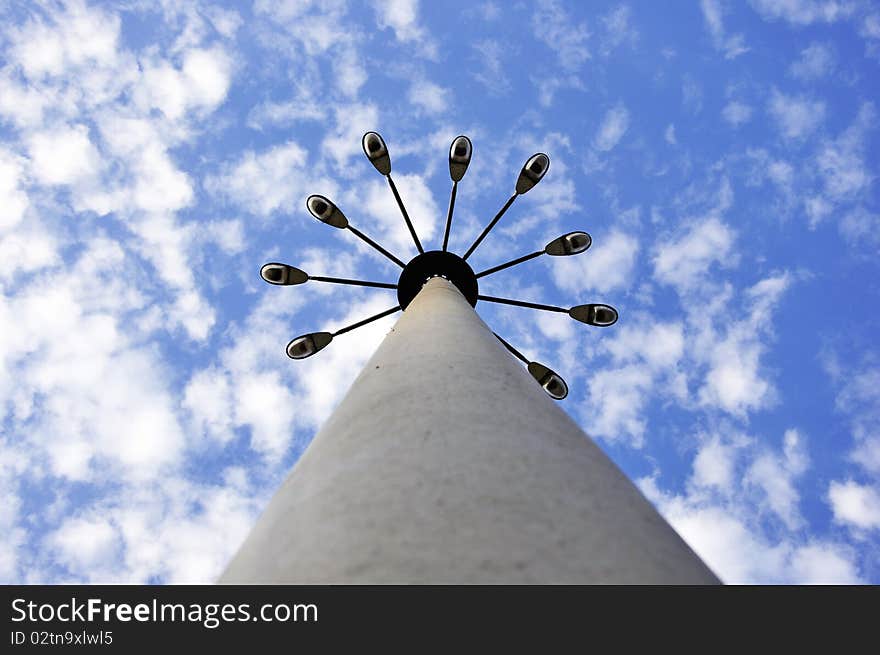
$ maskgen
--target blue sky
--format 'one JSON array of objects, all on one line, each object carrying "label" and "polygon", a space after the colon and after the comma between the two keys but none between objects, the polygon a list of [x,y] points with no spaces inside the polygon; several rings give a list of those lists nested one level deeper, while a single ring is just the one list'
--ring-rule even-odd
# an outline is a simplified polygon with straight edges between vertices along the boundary
[{"label": "blue sky", "polygon": [[477,270],[535,250],[563,232],[585,229],[595,240],[588,253],[562,260],[544,257],[481,281],[481,292],[561,305],[608,301],[622,312],[613,329],[586,328],[566,317],[480,303],[480,316],[524,353],[562,373],[572,390],[563,404],[725,582],[880,582],[880,347],[878,343],[878,65],[880,61],[880,7],[860,0],[771,0],[674,2],[257,2],[252,3],[146,2],[4,2],[0,42],[0,492],[0,582],[210,582],[216,578],[273,492],[388,330],[393,317],[341,337],[313,359],[292,363],[283,348],[296,335],[345,325],[395,305],[394,292],[310,284],[288,289],[264,285],[257,272],[266,261],[286,261],[314,274],[395,282],[399,269],[346,233],[320,224],[305,211],[305,197],[314,192],[333,197],[355,225],[406,260],[416,252],[385,183],[362,155],[361,135],[377,129],[390,146],[396,182],[425,245],[440,246],[450,185],[446,160],[452,138],[465,133],[474,141],[474,159],[459,189],[451,246],[461,253],[509,196],[524,160],[540,150],[552,157],[548,176],[513,207],[470,260]]}]

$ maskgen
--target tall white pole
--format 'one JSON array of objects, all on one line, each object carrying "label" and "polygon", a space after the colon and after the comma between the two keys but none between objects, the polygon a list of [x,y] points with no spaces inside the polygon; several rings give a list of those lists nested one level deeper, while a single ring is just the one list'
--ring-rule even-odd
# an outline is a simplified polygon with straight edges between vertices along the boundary
[{"label": "tall white pole", "polygon": [[621,472],[507,352],[453,284],[441,278],[431,278],[408,307],[283,484],[220,579],[228,583],[718,583],[714,575]]}]

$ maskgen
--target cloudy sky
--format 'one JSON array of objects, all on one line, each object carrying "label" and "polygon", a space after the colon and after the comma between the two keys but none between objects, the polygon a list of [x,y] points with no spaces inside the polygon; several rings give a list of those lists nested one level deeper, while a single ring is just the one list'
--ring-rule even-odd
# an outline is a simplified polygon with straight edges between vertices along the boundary
[{"label": "cloudy sky", "polygon": [[340,338],[314,359],[293,363],[283,352],[288,339],[305,332],[337,328],[397,304],[393,292],[313,284],[292,288],[268,287],[257,274],[264,261],[283,260],[311,273],[395,282],[400,269],[351,237],[311,219],[303,201],[312,192],[333,197],[355,225],[407,260],[415,249],[382,178],[365,160],[359,139],[368,130],[381,131],[391,150],[397,184],[425,245],[439,247],[450,186],[446,157],[454,135],[468,134],[475,156],[459,190],[451,247],[461,253],[510,194],[522,163],[537,150],[551,155],[550,171],[540,185],[517,202],[470,260],[477,270],[537,249],[563,232],[584,229],[595,239],[588,253],[563,260],[545,257],[481,281],[481,292],[562,305],[607,301],[622,312],[613,329],[587,328],[563,316],[480,303],[480,315],[524,353],[562,373],[572,391],[563,404],[725,582],[880,582],[880,303],[877,80],[880,61],[880,8],[862,0],[707,0],[671,3],[324,1],[58,3],[5,0],[0,32],[0,582],[212,582],[273,492],[393,322],[392,317]]}]

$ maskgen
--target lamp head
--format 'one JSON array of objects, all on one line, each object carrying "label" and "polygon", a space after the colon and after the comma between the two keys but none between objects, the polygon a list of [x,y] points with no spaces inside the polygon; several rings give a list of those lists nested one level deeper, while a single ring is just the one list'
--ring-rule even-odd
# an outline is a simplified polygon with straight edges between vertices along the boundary
[{"label": "lamp head", "polygon": [[562,377],[544,365],[537,362],[530,362],[527,367],[528,372],[535,378],[549,396],[556,400],[563,400],[568,394],[568,387]]},{"label": "lamp head", "polygon": [[516,185],[516,194],[524,194],[541,181],[549,167],[549,157],[543,153],[537,153],[527,160],[520,173]]},{"label": "lamp head", "polygon": [[368,159],[381,174],[386,176],[391,173],[391,165],[390,156],[386,145],[381,135],[375,132],[368,132],[363,135],[362,142],[363,149]]},{"label": "lamp head", "polygon": [[348,220],[335,204],[326,197],[319,195],[312,195],[308,197],[306,204],[309,211],[314,217],[324,223],[337,228],[343,229],[348,226]]},{"label": "lamp head", "polygon": [[578,254],[587,250],[591,245],[592,241],[591,237],[588,233],[580,231],[575,231],[561,236],[547,244],[544,251],[546,254],[554,256],[564,256]]},{"label": "lamp head", "polygon": [[586,304],[573,307],[569,310],[569,315],[576,320],[593,326],[604,327],[610,326],[617,322],[618,318],[618,313],[616,309],[609,305],[603,304]]},{"label": "lamp head", "polygon": [[449,167],[451,179],[455,182],[460,181],[464,176],[470,162],[472,154],[472,145],[470,139],[466,136],[462,135],[455,138],[450,147],[449,160]]},{"label": "lamp head", "polygon": [[278,285],[296,285],[304,283],[310,278],[305,272],[297,268],[281,263],[274,262],[265,264],[261,269],[260,274],[263,280],[271,284]]},{"label": "lamp head", "polygon": [[286,348],[287,356],[293,359],[303,359],[313,355],[328,345],[333,340],[333,335],[328,332],[318,332],[300,336],[290,341]]}]

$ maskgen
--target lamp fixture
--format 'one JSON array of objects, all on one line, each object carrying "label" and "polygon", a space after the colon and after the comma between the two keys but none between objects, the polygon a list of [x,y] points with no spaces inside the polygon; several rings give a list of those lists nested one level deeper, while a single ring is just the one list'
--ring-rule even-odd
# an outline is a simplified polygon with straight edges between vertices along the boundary
[{"label": "lamp fixture", "polygon": [[[449,154],[449,169],[452,186],[441,250],[424,250],[391,175],[391,161],[388,148],[383,138],[376,132],[367,132],[362,139],[363,150],[369,161],[387,181],[418,252],[407,264],[354,227],[338,206],[325,196],[315,194],[308,197],[306,204],[308,211],[318,220],[337,229],[346,229],[403,269],[396,283],[377,282],[311,275],[291,265],[275,262],[267,263],[260,269],[260,275],[267,283],[285,286],[301,285],[309,281],[397,290],[398,305],[334,332],[314,332],[297,337],[289,342],[285,351],[291,359],[302,359],[312,356],[330,344],[335,337],[407,308],[429,278],[441,276],[453,283],[472,306],[482,301],[566,314],[579,322],[598,327],[612,326],[618,319],[618,311],[608,304],[592,303],[566,308],[532,302],[483,295],[479,293],[478,279],[515,266],[545,254],[556,257],[580,254],[590,249],[592,237],[584,231],[569,232],[549,242],[543,249],[475,273],[467,260],[520,195],[527,193],[541,181],[549,169],[550,159],[545,153],[535,153],[524,164],[517,179],[514,192],[462,256],[449,252],[448,244],[458,185],[465,175],[474,150],[470,139],[463,135],[457,136],[451,144]],[[561,400],[568,395],[568,386],[560,375],[541,363],[531,361],[496,333],[503,346],[515,357],[524,363],[529,373],[552,399]]]}]

